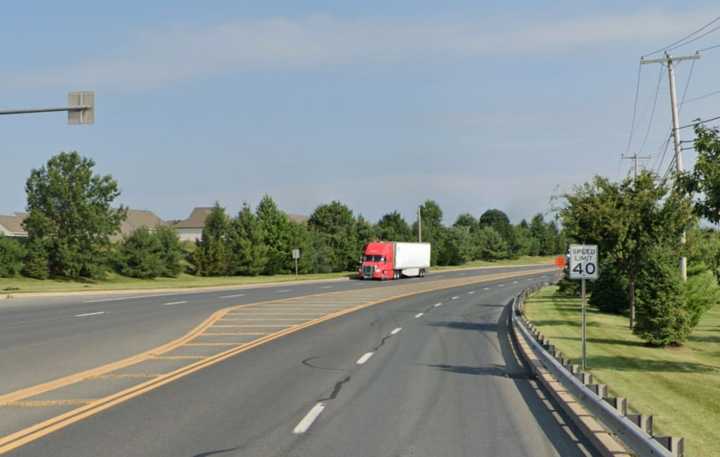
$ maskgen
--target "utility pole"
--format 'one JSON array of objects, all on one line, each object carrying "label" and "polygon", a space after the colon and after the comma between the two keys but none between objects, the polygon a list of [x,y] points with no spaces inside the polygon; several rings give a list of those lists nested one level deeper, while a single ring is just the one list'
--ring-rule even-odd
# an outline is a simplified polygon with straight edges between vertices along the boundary
[{"label": "utility pole", "polygon": [[418,222],[418,242],[422,242],[422,223],[421,210],[422,206],[420,205],[419,204],[417,212]]},{"label": "utility pole", "polygon": [[[647,64],[658,63],[666,65],[668,69],[669,86],[671,103],[672,125],[672,136],[674,145],[676,170],[678,174],[684,170],[680,134],[679,109],[678,111],[675,77],[673,63],[688,60],[696,60],[700,59],[700,54],[696,52],[694,55],[675,57],[670,56],[670,54],[666,52],[663,58],[647,60],[641,59],[641,64]],[[683,281],[687,281],[687,259],[683,255],[680,259],[680,270]],[[681,244],[686,244],[686,234],[684,231],[681,237]]]},{"label": "utility pole", "polygon": [[633,165],[633,182],[635,182],[637,178],[639,170],[639,163],[638,165],[639,160],[648,160],[652,158],[651,156],[639,156],[637,152],[632,155],[628,156],[623,155],[621,159],[629,160],[633,160],[634,164]]}]

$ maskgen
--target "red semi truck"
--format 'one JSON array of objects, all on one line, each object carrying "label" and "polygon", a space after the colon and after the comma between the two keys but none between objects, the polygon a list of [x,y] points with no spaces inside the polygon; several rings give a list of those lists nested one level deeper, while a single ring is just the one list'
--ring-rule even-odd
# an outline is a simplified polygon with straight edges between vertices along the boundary
[{"label": "red semi truck", "polygon": [[366,244],[363,251],[362,264],[358,273],[361,279],[399,279],[403,277],[423,277],[430,266],[430,259],[431,245],[427,243],[387,242],[371,242]]}]

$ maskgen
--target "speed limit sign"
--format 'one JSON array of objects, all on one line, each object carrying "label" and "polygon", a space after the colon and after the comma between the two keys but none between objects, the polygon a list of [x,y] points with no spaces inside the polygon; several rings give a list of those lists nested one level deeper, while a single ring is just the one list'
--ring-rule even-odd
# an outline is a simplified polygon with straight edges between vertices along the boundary
[{"label": "speed limit sign", "polygon": [[598,279],[598,250],[597,245],[580,245],[572,244],[569,249],[569,269],[570,279]]}]

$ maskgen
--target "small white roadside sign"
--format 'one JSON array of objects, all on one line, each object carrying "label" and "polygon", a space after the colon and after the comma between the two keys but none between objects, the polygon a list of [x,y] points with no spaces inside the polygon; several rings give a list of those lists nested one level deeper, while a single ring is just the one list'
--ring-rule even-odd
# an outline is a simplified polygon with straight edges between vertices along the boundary
[{"label": "small white roadside sign", "polygon": [[580,245],[574,244],[569,246],[569,273],[570,279],[589,279],[594,280],[598,279],[598,250],[597,245]]}]

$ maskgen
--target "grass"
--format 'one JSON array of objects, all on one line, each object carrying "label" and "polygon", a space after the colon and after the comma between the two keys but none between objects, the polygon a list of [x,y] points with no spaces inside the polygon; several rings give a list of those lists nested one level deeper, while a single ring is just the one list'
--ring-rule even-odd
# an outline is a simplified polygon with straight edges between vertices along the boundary
[{"label": "grass", "polygon": [[473,268],[480,267],[505,266],[525,265],[536,264],[553,264],[554,260],[557,256],[522,256],[515,259],[511,259],[494,261],[487,261],[481,260],[469,262],[460,266],[433,267],[433,271],[441,271],[451,269]]},{"label": "grass", "polygon": [[[0,294],[40,292],[106,291],[111,290],[152,289],[193,288],[219,286],[231,286],[302,280],[317,280],[343,278],[355,273],[348,272],[319,274],[289,275],[256,276],[252,277],[242,276],[220,277],[200,277],[184,274],[176,278],[159,278],[152,280],[144,280],[131,278],[115,274],[109,274],[106,279],[90,281],[44,280],[37,280],[23,277],[7,278],[0,278]],[[472,262],[456,268],[471,268],[485,266],[508,266],[526,264],[538,264],[551,263],[553,257],[522,257],[517,259],[494,262]],[[433,270],[445,270],[451,267],[433,267]]]},{"label": "grass", "polygon": [[[720,305],[706,314],[687,342],[682,347],[662,348],[649,347],[629,330],[627,317],[602,313],[590,307],[588,315],[588,370],[602,383],[606,383],[616,395],[626,397],[634,410],[654,415],[656,433],[686,437],[686,454],[693,457],[720,455],[720,337]],[[555,287],[546,287],[530,298],[525,307],[527,316],[566,356],[577,360],[580,356],[580,299],[554,297]]]}]

